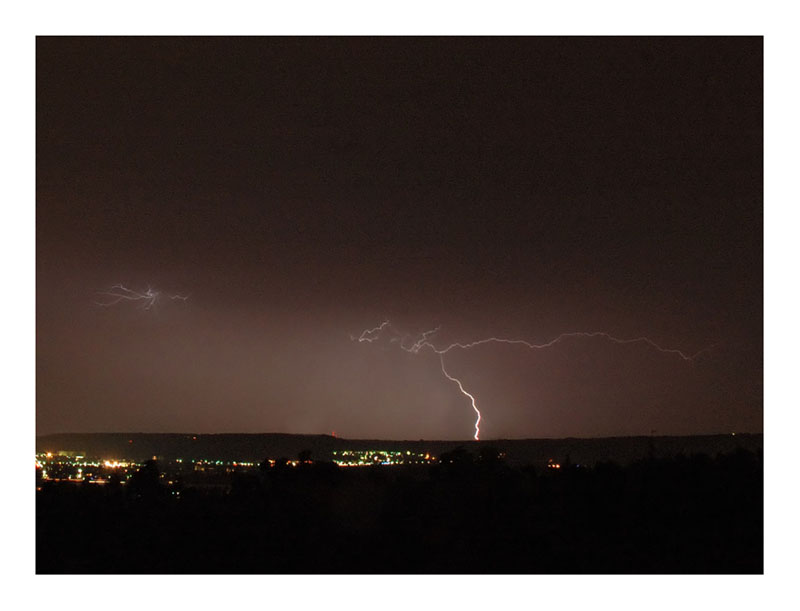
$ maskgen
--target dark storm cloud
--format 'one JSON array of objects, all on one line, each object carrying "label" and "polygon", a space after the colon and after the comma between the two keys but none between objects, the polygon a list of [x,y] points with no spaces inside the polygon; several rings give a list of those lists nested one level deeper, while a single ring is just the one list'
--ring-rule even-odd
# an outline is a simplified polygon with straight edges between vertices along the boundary
[{"label": "dark storm cloud", "polygon": [[[349,340],[388,317],[412,334],[441,324],[449,341],[501,336],[544,342],[566,331],[607,331],[621,337],[646,336],[689,353],[714,345],[705,358],[689,366],[642,349],[585,341],[534,354],[498,346],[455,356],[447,364],[484,405],[486,437],[762,430],[762,42],[760,38],[299,39],[39,38],[37,42],[37,419],[39,432],[112,430],[287,431],[387,437],[471,437],[472,410],[430,357]],[[97,308],[93,297],[117,283],[192,295],[180,308]]]}]

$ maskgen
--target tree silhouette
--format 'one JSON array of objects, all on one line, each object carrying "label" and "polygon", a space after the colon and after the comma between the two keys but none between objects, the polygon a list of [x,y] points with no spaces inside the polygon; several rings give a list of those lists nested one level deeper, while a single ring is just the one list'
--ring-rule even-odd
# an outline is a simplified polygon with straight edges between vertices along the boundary
[{"label": "tree silhouette", "polygon": [[160,495],[162,487],[159,480],[160,474],[159,468],[156,460],[148,460],[134,473],[130,480],[129,487],[130,493],[135,497],[148,499],[155,498]]},{"label": "tree silhouette", "polygon": [[491,445],[481,447],[479,453],[479,461],[482,463],[491,464],[495,464],[501,461],[502,453],[496,446]]},{"label": "tree silhouette", "polygon": [[467,465],[474,463],[474,456],[462,446],[459,446],[452,450],[452,451],[441,454],[440,459],[440,464]]}]

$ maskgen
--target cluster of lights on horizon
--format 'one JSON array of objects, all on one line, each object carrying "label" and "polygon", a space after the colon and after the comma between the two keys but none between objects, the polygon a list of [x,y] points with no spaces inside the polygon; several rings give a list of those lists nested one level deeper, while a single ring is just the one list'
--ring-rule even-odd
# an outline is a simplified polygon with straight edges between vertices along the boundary
[{"label": "cluster of lights on horizon", "polygon": [[543,349],[551,347],[567,339],[578,338],[601,338],[617,344],[627,344],[642,343],[662,353],[676,355],[685,361],[690,361],[711,348],[706,348],[690,355],[678,349],[664,348],[649,338],[644,336],[632,339],[621,339],[603,331],[587,332],[566,332],[547,342],[540,344],[535,344],[525,340],[491,337],[466,343],[454,342],[443,348],[438,348],[428,339],[440,330],[440,326],[424,332],[411,344],[407,345],[410,336],[399,333],[392,325],[388,319],[376,327],[364,330],[358,337],[351,335],[351,340],[361,343],[372,343],[382,338],[387,331],[392,334],[389,342],[398,344],[402,350],[416,355],[425,347],[438,355],[442,372],[447,379],[457,384],[461,393],[469,398],[472,407],[476,414],[474,438],[478,442],[480,438],[480,423],[482,417],[474,396],[465,389],[461,381],[446,370],[443,356],[454,349],[471,349],[485,344],[496,343],[525,346],[529,349]]},{"label": "cluster of lights on horizon", "polygon": [[333,451],[333,462],[340,467],[351,467],[381,465],[388,466],[416,464],[429,464],[437,459],[426,452],[418,452],[391,450],[343,450],[341,451]]},{"label": "cluster of lights on horizon", "polygon": [[[132,470],[138,468],[138,464],[132,461],[127,460],[96,458],[88,458],[81,453],[70,451],[60,451],[56,452],[45,452],[36,454],[36,469],[41,472],[42,479],[57,481],[84,481],[88,476],[90,483],[103,484],[107,481],[106,476],[111,472],[120,473],[123,477],[122,483],[131,476]],[[97,476],[101,473],[105,476]]]}]

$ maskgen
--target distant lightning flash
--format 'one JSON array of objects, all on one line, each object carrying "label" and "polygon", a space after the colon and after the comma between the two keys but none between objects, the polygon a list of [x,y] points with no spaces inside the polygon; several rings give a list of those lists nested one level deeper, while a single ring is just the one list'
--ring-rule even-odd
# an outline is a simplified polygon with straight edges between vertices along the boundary
[{"label": "distant lightning flash", "polygon": [[447,379],[457,384],[461,393],[469,398],[476,415],[474,439],[479,440],[480,431],[481,413],[477,406],[474,396],[466,391],[461,381],[449,374],[445,367],[444,355],[454,349],[471,349],[481,345],[492,343],[498,343],[524,346],[530,349],[546,349],[571,338],[601,338],[617,344],[629,344],[640,343],[645,344],[662,353],[676,355],[684,361],[693,361],[696,357],[711,348],[706,348],[690,355],[678,349],[664,348],[649,338],[644,336],[631,339],[620,339],[606,332],[570,332],[564,333],[549,341],[541,344],[536,344],[523,340],[492,337],[467,343],[453,343],[444,348],[438,348],[428,339],[440,330],[440,326],[423,333],[411,345],[405,345],[409,335],[400,334],[387,320],[376,327],[364,330],[359,337],[351,336],[353,341],[372,343],[382,338],[385,332],[389,332],[394,336],[390,338],[390,343],[398,343],[403,350],[410,353],[417,354],[424,348],[430,349],[440,357],[440,363],[442,372]]},{"label": "distant lightning flash", "polygon": [[[116,284],[107,291],[99,291],[97,294],[103,297],[103,301],[94,301],[98,306],[105,307],[113,306],[122,302],[129,301],[133,302],[137,301],[142,302],[144,310],[150,310],[162,296],[161,292],[155,290],[150,287],[143,293],[132,290],[127,288],[121,284]],[[172,294],[166,296],[171,300],[181,300],[185,302],[190,296],[187,295]]]}]

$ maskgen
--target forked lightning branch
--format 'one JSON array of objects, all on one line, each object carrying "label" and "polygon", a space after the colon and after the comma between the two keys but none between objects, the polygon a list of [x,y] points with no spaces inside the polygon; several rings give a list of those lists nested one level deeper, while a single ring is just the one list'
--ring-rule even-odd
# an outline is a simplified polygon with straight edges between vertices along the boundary
[{"label": "forked lightning branch", "polygon": [[452,343],[443,348],[439,348],[429,339],[438,332],[440,327],[424,332],[409,343],[412,338],[410,335],[401,333],[387,320],[376,327],[364,330],[358,337],[351,336],[352,340],[361,343],[372,343],[390,335],[389,342],[398,344],[402,350],[416,355],[426,348],[439,355],[441,370],[446,378],[457,385],[461,393],[469,399],[476,416],[474,438],[477,442],[480,438],[480,425],[482,416],[474,396],[464,388],[463,383],[446,369],[444,356],[451,351],[457,349],[469,350],[485,344],[496,343],[514,345],[521,345],[534,350],[546,349],[568,340],[594,338],[600,338],[616,344],[644,344],[661,353],[677,357],[685,361],[693,361],[698,355],[710,349],[706,348],[691,355],[677,349],[664,348],[649,338],[644,336],[631,339],[622,339],[603,331],[589,332],[571,332],[563,333],[550,341],[540,344],[536,344],[520,339],[512,339],[492,337],[465,343]]}]

